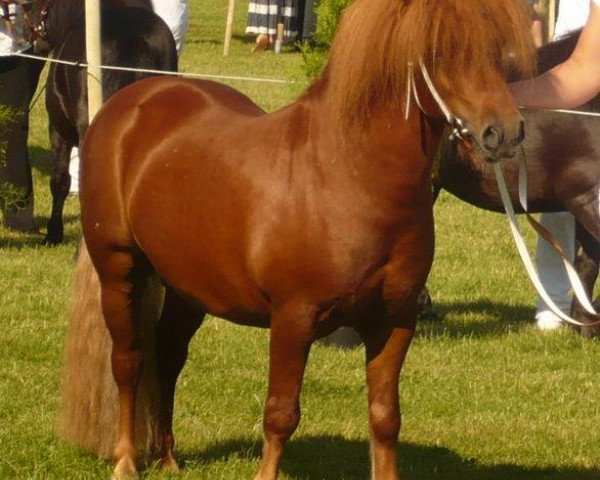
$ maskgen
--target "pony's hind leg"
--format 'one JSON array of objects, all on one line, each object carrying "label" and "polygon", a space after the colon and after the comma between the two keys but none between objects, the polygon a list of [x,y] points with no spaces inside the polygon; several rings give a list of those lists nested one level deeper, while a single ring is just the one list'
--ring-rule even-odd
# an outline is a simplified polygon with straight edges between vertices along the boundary
[{"label": "pony's hind leg", "polygon": [[372,480],[398,480],[397,461],[397,442],[401,424],[398,388],[400,372],[414,333],[414,320],[409,322],[405,325],[395,325],[383,314],[380,319],[370,319],[369,325],[358,329],[366,348],[368,397],[372,472]]},{"label": "pony's hind leg", "polygon": [[271,320],[269,372],[269,383],[263,423],[265,438],[261,467],[254,480],[273,480],[277,478],[281,459],[285,445],[299,424],[300,418],[300,408],[299,399],[302,380],[314,332],[315,318],[314,308],[304,305],[289,305],[272,314]]},{"label": "pony's hind leg", "polygon": [[51,128],[50,134],[53,156],[53,168],[50,182],[50,186],[52,197],[52,206],[51,215],[47,227],[47,233],[43,241],[44,243],[52,245],[62,243],[64,232],[63,219],[63,210],[65,201],[68,195],[71,180],[68,169],[72,147],[54,128]]},{"label": "pony's hind leg", "polygon": [[153,457],[157,458],[162,469],[169,470],[178,470],[177,464],[173,453],[174,445],[174,437],[172,427],[173,410],[176,382],[187,358],[189,342],[204,320],[205,312],[175,292],[170,288],[166,289],[163,309],[157,331],[157,364],[161,399],[158,428],[151,448]]},{"label": "pony's hind leg", "polygon": [[111,359],[113,375],[117,387],[119,408],[119,421],[116,446],[114,451],[115,465],[112,479],[123,479],[136,475],[135,412],[136,399],[143,358],[138,330],[141,299],[150,273],[146,262],[127,248],[105,251],[104,255],[96,256],[94,262],[100,278],[102,311],[113,342]]}]

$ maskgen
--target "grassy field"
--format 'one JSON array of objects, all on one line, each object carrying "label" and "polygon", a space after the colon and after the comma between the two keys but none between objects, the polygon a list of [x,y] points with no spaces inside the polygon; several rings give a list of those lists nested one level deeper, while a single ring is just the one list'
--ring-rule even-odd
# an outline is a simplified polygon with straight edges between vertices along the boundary
[{"label": "grassy field", "polygon": [[[429,285],[443,321],[421,323],[402,374],[403,427],[399,452],[403,479],[482,480],[591,480],[600,478],[600,387],[598,381],[600,342],[583,339],[568,330],[541,334],[532,325],[534,294],[519,263],[504,217],[472,208],[445,194],[435,207],[437,230],[436,258]],[[109,478],[111,464],[76,450],[56,437],[53,428],[59,393],[61,361],[75,246],[79,232],[77,199],[68,199],[66,239],[62,246],[51,248],[39,246],[40,237],[19,235],[0,229],[0,336],[0,479],[82,479]],[[251,478],[259,463],[262,407],[266,388],[267,332],[239,327],[211,318],[192,342],[191,356],[180,381],[176,409],[177,453],[184,469],[172,477],[148,470],[143,478],[219,479],[234,480]],[[283,465],[283,480],[355,480],[368,478],[368,452],[363,352],[316,345],[312,352],[303,393],[303,421],[290,444]],[[239,1],[231,57],[222,57],[222,40],[227,2],[206,0],[194,4],[189,39],[182,60],[182,70],[216,74],[275,77],[297,82],[283,85],[228,81],[270,111],[291,101],[306,86],[299,53],[250,55],[252,40],[243,36],[246,3]],[[35,166],[37,221],[44,226],[50,207],[48,183],[50,160],[42,101],[33,109],[31,145]]]}]

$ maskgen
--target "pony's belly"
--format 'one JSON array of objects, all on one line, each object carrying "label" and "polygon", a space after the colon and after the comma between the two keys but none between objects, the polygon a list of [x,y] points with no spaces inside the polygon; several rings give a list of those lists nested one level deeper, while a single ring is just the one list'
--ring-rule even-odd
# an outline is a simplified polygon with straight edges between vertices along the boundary
[{"label": "pony's belly", "polygon": [[230,267],[226,262],[211,264],[205,259],[202,261],[190,254],[182,256],[182,262],[171,262],[165,263],[165,259],[155,255],[148,255],[149,260],[161,278],[184,296],[191,299],[209,314],[242,325],[265,327],[269,327],[269,308],[268,304],[259,291],[237,266]]}]

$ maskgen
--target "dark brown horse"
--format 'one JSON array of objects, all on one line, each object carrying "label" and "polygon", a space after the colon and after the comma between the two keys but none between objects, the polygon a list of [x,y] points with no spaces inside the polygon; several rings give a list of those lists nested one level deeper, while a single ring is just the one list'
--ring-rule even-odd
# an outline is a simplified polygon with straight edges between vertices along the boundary
[{"label": "dark brown horse", "polygon": [[[588,295],[592,295],[600,261],[600,207],[599,203],[600,171],[599,165],[600,147],[600,117],[558,112],[523,110],[526,125],[527,136],[522,146],[526,161],[529,211],[533,213],[567,211],[574,215],[577,223],[576,236],[579,246],[576,266],[584,282]],[[442,147],[433,176],[433,182],[436,189],[444,189],[475,206],[493,211],[504,212],[503,206],[493,170],[490,166],[469,155],[459,155],[453,143],[447,142]],[[579,32],[575,32],[560,41],[546,45],[537,51],[538,69],[542,73],[568,58],[578,40]],[[516,212],[522,213],[518,200],[518,177],[519,161],[515,158],[504,163],[503,167]],[[572,308],[573,317],[584,322],[588,315],[575,299]],[[600,97],[579,109],[583,111],[600,112]],[[600,327],[584,327],[581,332],[587,335],[600,335]]]},{"label": "dark brown horse", "polygon": [[[172,418],[175,383],[187,355],[188,343],[207,312],[244,325],[270,327],[270,374],[264,417],[265,440],[262,463],[255,480],[276,480],[284,447],[300,421],[299,395],[311,342],[343,325],[354,325],[365,343],[373,480],[397,479],[396,445],[400,427],[398,376],[414,333],[419,295],[431,266],[434,242],[430,158],[435,151],[446,120],[424,80],[428,70],[442,99],[465,127],[463,147],[474,149],[492,162],[513,155],[522,137],[522,120],[505,85],[503,58],[526,68],[534,56],[528,32],[528,14],[523,0],[358,0],[345,14],[326,69],[297,102],[268,115],[241,93],[215,82],[157,78],[140,81],[111,97],[90,127],[83,146],[82,224],[89,255],[82,253],[79,272],[89,271],[89,256],[98,274],[102,312],[112,339],[112,367],[118,391],[119,419],[114,450],[116,479],[135,473],[137,457],[135,420],[144,415],[134,410],[139,389],[152,393],[145,414],[154,437],[148,446],[165,468],[174,469]],[[80,310],[94,307],[96,291],[93,278],[82,273],[78,281],[79,302],[75,311],[67,373],[63,426],[69,436],[92,447],[115,430],[98,425],[99,412],[86,424],[84,411],[95,401],[78,397],[79,393],[97,398],[102,377],[82,373],[82,368],[97,371],[96,359],[107,360],[107,344],[96,339],[102,316]],[[164,301],[154,343],[141,298],[154,274],[165,284]],[[407,87],[412,71],[420,104],[405,118]],[[154,378],[156,389],[145,386]]]},{"label": "dark brown horse", "polygon": [[[87,69],[67,65],[51,63],[46,88],[46,108],[48,113],[50,138],[53,156],[53,170],[50,182],[52,197],[52,210],[45,242],[51,244],[63,242],[63,209],[71,181],[68,168],[72,149],[78,146],[88,127],[87,100]],[[141,69],[177,71],[177,55],[174,41],[170,31],[162,19],[152,12],[151,0],[102,0],[102,60],[105,65],[131,67]],[[26,14],[28,22],[33,30],[34,48],[38,54],[52,52],[55,59],[86,63],[84,0],[33,0]],[[135,81],[153,75],[141,72],[109,70],[103,73],[103,95],[106,99],[125,86]]]}]

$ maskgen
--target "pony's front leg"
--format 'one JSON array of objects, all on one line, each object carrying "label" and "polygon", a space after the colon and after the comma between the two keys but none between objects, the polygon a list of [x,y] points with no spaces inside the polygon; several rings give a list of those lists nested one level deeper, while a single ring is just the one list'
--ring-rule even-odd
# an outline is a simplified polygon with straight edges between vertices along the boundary
[{"label": "pony's front leg", "polygon": [[277,479],[281,459],[285,445],[299,424],[300,418],[300,409],[299,398],[303,376],[313,336],[315,320],[314,308],[304,305],[290,305],[274,313],[271,318],[269,378],[268,394],[264,414],[263,424],[265,439],[261,468],[253,480],[273,480]]},{"label": "pony's front leg", "polygon": [[369,417],[372,470],[372,480],[398,480],[397,457],[397,445],[401,422],[399,404],[399,394],[398,389],[400,372],[414,333],[414,319],[405,326],[391,326],[388,319],[374,319],[368,328],[358,329],[366,346]]}]

